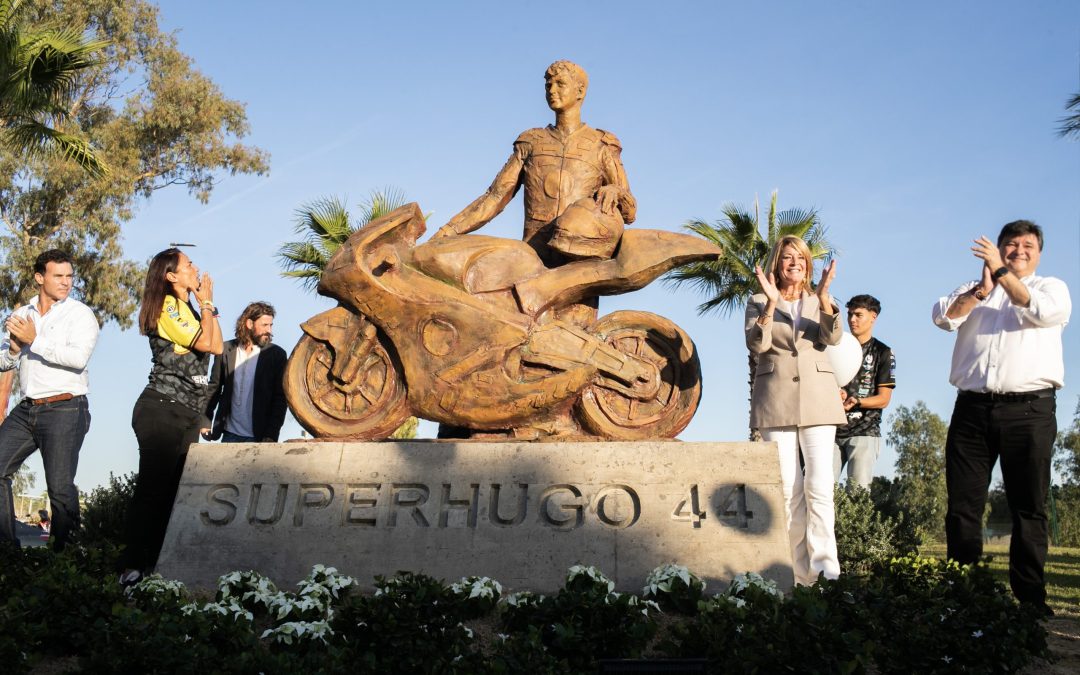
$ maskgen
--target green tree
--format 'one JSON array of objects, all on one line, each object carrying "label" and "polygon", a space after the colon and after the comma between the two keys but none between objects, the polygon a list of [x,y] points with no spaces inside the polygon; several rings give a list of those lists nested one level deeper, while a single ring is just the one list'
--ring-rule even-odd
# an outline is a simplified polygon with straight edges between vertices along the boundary
[{"label": "green tree", "polygon": [[1080,488],[1080,400],[1078,400],[1071,426],[1067,429],[1059,432],[1056,441],[1054,451],[1054,467],[1063,478],[1064,484]]},{"label": "green tree", "polygon": [[1073,139],[1080,140],[1080,91],[1071,97],[1066,105],[1066,109],[1070,113],[1060,120],[1060,126],[1058,130],[1060,136]]},{"label": "green tree", "polygon": [[27,466],[23,465],[16,472],[13,478],[11,487],[13,495],[20,495],[25,493],[36,485],[36,474],[29,470]]},{"label": "green tree", "polygon": [[82,25],[64,22],[34,23],[29,22],[29,4],[23,0],[0,0],[0,145],[23,155],[34,155],[46,150],[55,151],[96,175],[107,173],[109,169],[78,129],[72,117],[80,74],[95,66],[97,54],[107,45],[106,41],[86,39]]},{"label": "green tree", "polygon": [[1052,486],[1057,527],[1051,530],[1056,545],[1076,547],[1080,545],[1080,401],[1078,401],[1073,420],[1069,428],[1059,432],[1055,446],[1054,465],[1062,478],[1063,484],[1059,486]]},{"label": "green tree", "polygon": [[265,173],[268,169],[266,153],[238,142],[249,131],[243,105],[228,99],[178,48],[175,36],[158,29],[156,8],[145,0],[26,0],[21,11],[29,25],[87,26],[97,40],[107,41],[95,62],[77,77],[65,118],[111,166],[108,175],[95,177],[56,154],[17,155],[6,152],[0,158],[0,302],[8,308],[21,303],[35,290],[30,272],[35,256],[52,246],[67,249],[76,263],[76,294],[93,309],[102,322],[113,320],[123,327],[129,326],[140,295],[144,265],[123,259],[121,227],[156,190],[183,185],[194,198],[206,203],[220,173]]},{"label": "green tree", "polygon": [[[369,223],[401,206],[405,203],[403,195],[398,190],[388,189],[373,192],[367,201],[361,204],[359,216],[354,222],[343,199],[335,196],[323,197],[304,204],[294,213],[295,232],[304,236],[300,241],[288,242],[279,247],[278,257],[283,269],[282,276],[299,280],[306,290],[314,293],[329,260],[342,244],[355,232]],[[418,419],[410,416],[390,437],[396,439],[409,439],[417,437]]]},{"label": "green tree", "polygon": [[343,199],[335,196],[322,197],[306,203],[296,210],[294,220],[296,233],[304,236],[301,240],[283,244],[279,250],[278,257],[283,269],[282,276],[300,280],[306,291],[315,292],[327,263],[340,246],[356,231],[369,223],[401,206],[405,203],[403,195],[398,190],[389,189],[373,192],[367,202],[360,204],[360,213],[354,222]]},{"label": "green tree", "polygon": [[928,409],[924,402],[919,401],[912,407],[900,405],[889,419],[891,428],[886,441],[897,451],[896,480],[898,487],[898,503],[906,518],[915,528],[921,543],[930,538],[940,539],[944,531],[944,518],[947,507],[944,448],[949,427],[943,419]]},{"label": "green tree", "polygon": [[[829,260],[835,253],[816,210],[796,208],[778,211],[778,190],[773,190],[763,234],[760,218],[760,207],[756,196],[752,213],[730,203],[722,206],[723,218],[711,224],[698,218],[683,225],[685,229],[704,238],[722,248],[724,253],[718,260],[692,263],[677,268],[665,276],[665,282],[675,286],[688,285],[707,299],[696,308],[699,314],[717,312],[726,317],[743,310],[748,300],[759,288],[754,272],[756,266],[765,266],[770,250],[779,239],[789,235],[798,236],[806,242],[815,260]],[[748,357],[749,387],[752,393],[757,356],[751,353]]]}]

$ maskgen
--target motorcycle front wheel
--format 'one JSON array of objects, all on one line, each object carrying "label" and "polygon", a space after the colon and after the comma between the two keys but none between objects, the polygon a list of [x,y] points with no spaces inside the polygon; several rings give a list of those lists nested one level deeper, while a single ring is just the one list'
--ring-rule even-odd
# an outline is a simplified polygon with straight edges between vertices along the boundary
[{"label": "motorcycle front wheel", "polygon": [[656,396],[648,400],[640,400],[623,393],[594,384],[586,388],[577,404],[579,419],[588,430],[599,436],[616,440],[636,440],[673,438],[688,425],[696,411],[701,396],[701,371],[696,349],[688,334],[670,320],[652,313],[636,311],[618,311],[601,318],[591,331],[619,351],[650,361],[659,368],[661,383]]},{"label": "motorcycle front wheel", "polygon": [[343,358],[345,354],[337,354],[328,343],[304,334],[294,349],[286,366],[284,388],[288,404],[298,422],[316,438],[348,438],[358,440],[373,440],[387,438],[409,417],[405,382],[390,351],[377,339],[351,381],[341,382],[332,376],[335,358]]}]

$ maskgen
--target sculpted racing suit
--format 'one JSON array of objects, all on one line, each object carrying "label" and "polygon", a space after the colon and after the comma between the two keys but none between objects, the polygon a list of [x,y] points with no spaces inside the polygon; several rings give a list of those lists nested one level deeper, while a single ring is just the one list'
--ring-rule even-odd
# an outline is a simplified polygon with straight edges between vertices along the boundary
[{"label": "sculpted racing suit", "polygon": [[559,253],[548,247],[555,221],[569,205],[582,198],[594,196],[601,187],[610,185],[620,189],[618,207],[625,223],[632,223],[636,215],[636,201],[630,192],[625,172],[620,158],[621,144],[614,134],[584,125],[567,135],[550,125],[525,131],[515,140],[513,152],[487,191],[446,224],[458,234],[464,234],[480,228],[498,215],[513,198],[521,186],[525,187],[525,220],[523,240],[535,249],[546,266],[553,267],[564,262]]}]

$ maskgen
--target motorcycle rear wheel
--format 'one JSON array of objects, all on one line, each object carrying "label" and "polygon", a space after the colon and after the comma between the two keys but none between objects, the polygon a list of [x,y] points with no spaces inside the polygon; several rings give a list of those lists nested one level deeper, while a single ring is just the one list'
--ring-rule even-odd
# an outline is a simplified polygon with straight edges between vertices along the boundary
[{"label": "motorcycle rear wheel", "polygon": [[393,355],[380,340],[376,341],[353,380],[345,383],[336,381],[331,375],[335,358],[342,358],[326,342],[304,334],[294,349],[286,366],[284,387],[287,402],[298,422],[316,438],[336,437],[360,440],[373,440],[387,438],[410,416],[404,379]]},{"label": "motorcycle rear wheel", "polygon": [[661,376],[660,390],[654,398],[643,401],[595,384],[586,388],[577,404],[578,416],[583,425],[595,435],[616,440],[639,440],[663,438],[673,438],[685,428],[695,414],[701,396],[701,371],[696,349],[688,334],[670,320],[652,313],[636,311],[619,311],[600,318],[591,331],[620,351],[650,361],[659,368]]}]

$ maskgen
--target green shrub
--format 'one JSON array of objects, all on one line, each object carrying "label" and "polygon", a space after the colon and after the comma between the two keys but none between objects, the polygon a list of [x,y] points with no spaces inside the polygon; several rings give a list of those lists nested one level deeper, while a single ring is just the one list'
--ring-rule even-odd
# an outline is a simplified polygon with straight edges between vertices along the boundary
[{"label": "green shrub", "polygon": [[459,606],[457,595],[441,582],[426,575],[400,572],[391,578],[377,576],[374,595],[349,595],[342,604],[335,608],[331,626],[341,646],[343,663],[360,672],[389,672],[434,673],[475,672],[476,668],[472,631],[463,625],[454,610]]},{"label": "green shrub", "polygon": [[137,473],[130,473],[118,478],[110,472],[108,485],[95,488],[87,497],[81,512],[81,530],[79,534],[79,543],[89,547],[120,546],[124,539],[128,506],[133,498],[137,477]]},{"label": "green shrub", "polygon": [[[499,587],[493,580],[469,577],[452,587],[422,574],[400,573],[390,578],[377,577],[374,595],[357,593],[356,580],[319,565],[291,591],[280,590],[259,573],[238,571],[221,577],[215,598],[196,599],[182,584],[153,575],[123,593],[114,578],[112,553],[71,547],[66,551],[0,549],[0,656],[6,672],[24,673],[46,658],[78,656],[82,671],[106,673],[290,673],[299,672],[542,673],[594,672],[599,658],[640,658],[656,633],[657,603],[614,591],[614,584],[593,567],[571,567],[564,588],[552,597],[520,592],[498,602],[500,634],[480,645],[463,621],[489,610]],[[666,635],[651,648],[657,656],[709,659],[715,671],[739,673],[805,672],[878,673],[1015,672],[1046,653],[1046,635],[1032,609],[1020,607],[984,566],[961,567],[941,560],[906,557],[868,565],[867,573],[795,588],[786,599],[771,582],[751,573],[737,576],[723,594],[697,600],[696,614],[666,620]],[[680,573],[656,575],[656,583],[684,576]],[[686,589],[698,587],[688,569]]]},{"label": "green shrub", "polygon": [[887,673],[1015,672],[1029,663],[1034,656],[1047,657],[1046,633],[1032,607],[1018,605],[1002,585],[995,581],[986,565],[960,566],[954,562],[910,556],[895,560],[878,568],[862,592],[862,600],[876,617],[879,654],[876,659],[879,672]]},{"label": "green shrub", "polygon": [[902,512],[897,513],[896,519],[883,515],[874,502],[869,491],[857,485],[835,490],[836,522],[836,541],[842,573],[864,575],[875,565],[899,556],[915,552],[914,545],[901,534],[901,527],[904,517]]},{"label": "green shrub", "polygon": [[692,614],[697,612],[699,602],[703,599],[706,583],[682,565],[666,564],[656,568],[648,575],[642,595],[644,599],[656,601],[664,611],[674,611],[684,614]]},{"label": "green shrub", "polygon": [[502,627],[512,632],[522,632],[533,626],[538,629],[541,642],[553,659],[562,663],[573,672],[595,671],[597,659],[612,658],[636,658],[640,655],[656,632],[656,624],[652,615],[660,610],[655,602],[641,599],[634,595],[614,593],[614,584],[595,568],[577,565],[569,570],[564,588],[556,595],[549,597],[530,594],[509,597],[503,607]]}]

